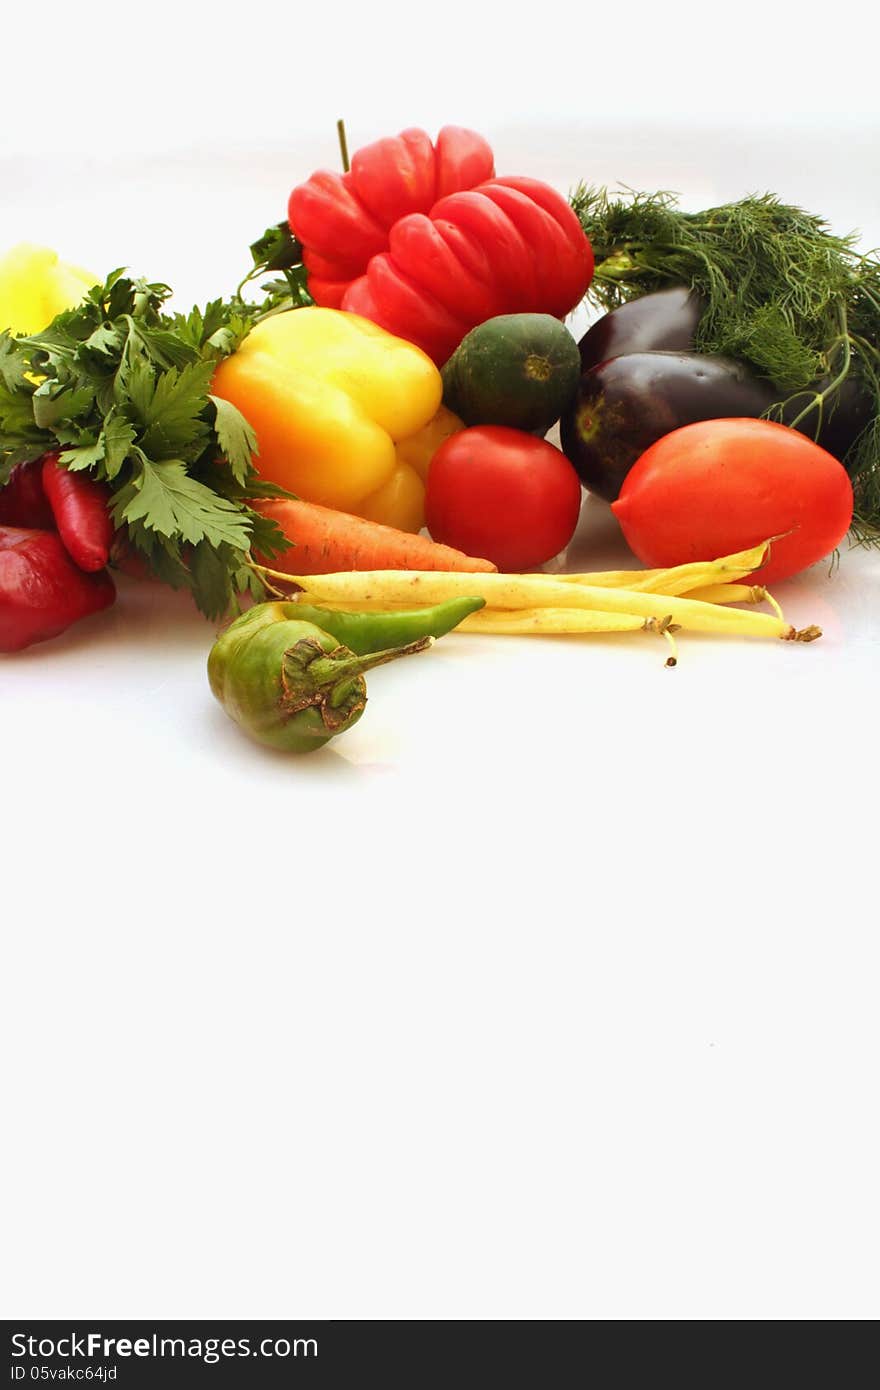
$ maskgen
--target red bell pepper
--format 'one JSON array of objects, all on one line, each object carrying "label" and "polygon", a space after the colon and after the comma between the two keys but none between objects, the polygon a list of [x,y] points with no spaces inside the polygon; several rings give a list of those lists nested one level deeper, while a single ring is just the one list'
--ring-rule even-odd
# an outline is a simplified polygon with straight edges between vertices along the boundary
[{"label": "red bell pepper", "polygon": [[19,464],[13,468],[7,482],[0,490],[0,525],[45,529],[53,529],[55,525],[54,514],[44,491],[42,479],[42,458]]},{"label": "red bell pepper", "polygon": [[32,461],[17,465],[0,491],[0,524],[42,530],[57,530],[71,557],[81,569],[91,573],[107,566],[114,534],[109,509],[110,492],[106,485],[83,473],[68,471],[59,465],[57,453],[50,453]]},{"label": "red bell pepper", "polygon": [[0,652],[13,652],[60,634],[74,623],[111,605],[115,598],[115,586],[107,571],[85,574],[73,561],[56,533],[42,530],[0,526]]},{"label": "red bell pepper", "polygon": [[413,129],[365,147],[354,155],[350,172],[342,175],[320,171],[290,193],[289,221],[303,247],[310,291],[317,303],[358,313],[420,346],[441,366],[472,327],[497,314],[533,311],[564,317],[584,296],[593,274],[593,252],[575,214],[563,197],[547,185],[529,178],[495,178],[492,151],[480,135],[457,127],[444,127],[433,146],[425,132]]}]

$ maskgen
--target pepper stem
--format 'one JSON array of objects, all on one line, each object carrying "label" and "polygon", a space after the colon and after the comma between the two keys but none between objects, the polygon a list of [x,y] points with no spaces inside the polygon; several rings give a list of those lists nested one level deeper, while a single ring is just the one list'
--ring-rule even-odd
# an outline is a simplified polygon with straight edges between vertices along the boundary
[{"label": "pepper stem", "polygon": [[372,668],[404,656],[424,651],[433,645],[435,638],[428,636],[408,644],[363,655],[339,659],[332,656],[318,657],[309,663],[308,673],[318,686],[333,684],[327,702],[333,708],[339,707],[349,695],[352,682]]},{"label": "pepper stem", "polygon": [[348,173],[350,169],[350,163],[346,137],[345,124],[343,119],[338,119],[336,125],[342,165],[344,173]]}]

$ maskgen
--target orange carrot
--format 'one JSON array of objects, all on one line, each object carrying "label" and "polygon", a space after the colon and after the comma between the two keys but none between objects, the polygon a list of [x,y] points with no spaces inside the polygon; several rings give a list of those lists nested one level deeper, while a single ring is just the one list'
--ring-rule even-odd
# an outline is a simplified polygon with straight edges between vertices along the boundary
[{"label": "orange carrot", "polygon": [[315,504],[297,500],[259,500],[252,503],[254,509],[275,521],[293,546],[271,561],[273,569],[296,575],[318,574],[357,570],[402,569],[439,571],[494,572],[497,567],[487,560],[470,556],[424,537]]}]

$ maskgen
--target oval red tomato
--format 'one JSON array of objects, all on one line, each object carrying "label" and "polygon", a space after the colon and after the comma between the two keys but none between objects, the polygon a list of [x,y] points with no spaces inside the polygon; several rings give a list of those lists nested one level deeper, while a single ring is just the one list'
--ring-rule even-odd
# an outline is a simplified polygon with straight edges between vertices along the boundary
[{"label": "oval red tomato", "polygon": [[833,456],[799,432],[774,422],[744,418],[707,420],[672,431],[646,450],[631,469],[612,508],[634,553],[648,567],[663,567],[724,556],[776,536],[768,562],[756,573],[761,582],[785,579],[828,555],[844,537],[852,521],[853,491],[847,472]]},{"label": "oval red tomato", "polygon": [[582,487],[573,466],[561,452],[543,439],[504,426],[479,426],[460,431],[443,443],[431,460],[426,491],[426,517],[432,539],[493,561],[500,571],[515,571],[537,567],[555,556],[569,543],[578,521]]}]

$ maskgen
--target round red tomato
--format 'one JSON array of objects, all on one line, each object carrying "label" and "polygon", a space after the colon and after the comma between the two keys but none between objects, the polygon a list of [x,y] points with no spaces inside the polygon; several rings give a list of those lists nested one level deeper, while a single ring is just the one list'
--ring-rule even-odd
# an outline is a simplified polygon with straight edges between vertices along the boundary
[{"label": "round red tomato", "polygon": [[649,447],[632,467],[612,508],[634,553],[648,567],[666,567],[694,561],[716,559],[774,537],[769,560],[755,575],[763,583],[787,578],[823,558],[842,541],[852,521],[853,490],[845,469],[835,458],[804,435],[781,424],[756,419],[736,418],[703,421],[674,430]]},{"label": "round red tomato", "polygon": [[558,554],[570,541],[578,521],[582,487],[574,468],[561,452],[543,439],[504,426],[479,426],[460,431],[445,441],[431,459],[426,492],[426,523],[434,540],[491,560],[501,571],[517,571],[537,567]]}]

